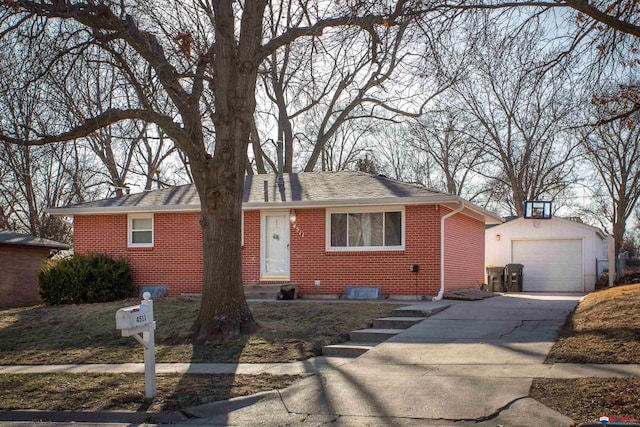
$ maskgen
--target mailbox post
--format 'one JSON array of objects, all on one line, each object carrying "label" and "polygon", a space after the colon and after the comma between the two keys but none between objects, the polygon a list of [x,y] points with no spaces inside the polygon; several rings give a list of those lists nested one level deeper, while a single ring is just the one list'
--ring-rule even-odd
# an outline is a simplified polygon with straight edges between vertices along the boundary
[{"label": "mailbox post", "polygon": [[131,336],[135,339],[143,346],[144,350],[145,380],[145,396],[148,400],[156,396],[155,346],[155,339],[154,332],[156,327],[156,323],[153,319],[153,302],[150,298],[150,292],[145,292],[140,305],[122,308],[116,312],[116,328],[121,331],[122,336]]}]

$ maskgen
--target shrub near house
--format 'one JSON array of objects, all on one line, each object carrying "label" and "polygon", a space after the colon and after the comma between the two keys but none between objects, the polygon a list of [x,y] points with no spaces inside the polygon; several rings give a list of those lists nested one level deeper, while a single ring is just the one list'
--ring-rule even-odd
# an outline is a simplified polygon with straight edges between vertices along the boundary
[{"label": "shrub near house", "polygon": [[133,296],[135,289],[133,285],[131,269],[125,260],[116,260],[106,255],[75,255],[71,257],[45,263],[38,274],[38,281],[41,297],[45,302],[53,305],[62,304],[96,303],[113,301]]}]

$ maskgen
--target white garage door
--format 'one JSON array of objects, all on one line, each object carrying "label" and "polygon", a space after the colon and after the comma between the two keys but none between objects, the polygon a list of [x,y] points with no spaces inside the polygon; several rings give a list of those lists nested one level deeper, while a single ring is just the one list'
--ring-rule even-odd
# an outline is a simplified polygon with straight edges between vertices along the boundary
[{"label": "white garage door", "polygon": [[569,239],[565,240],[546,240],[512,241],[512,259],[514,263],[524,264],[523,291],[573,292],[583,291],[582,278],[582,241],[578,239]]}]

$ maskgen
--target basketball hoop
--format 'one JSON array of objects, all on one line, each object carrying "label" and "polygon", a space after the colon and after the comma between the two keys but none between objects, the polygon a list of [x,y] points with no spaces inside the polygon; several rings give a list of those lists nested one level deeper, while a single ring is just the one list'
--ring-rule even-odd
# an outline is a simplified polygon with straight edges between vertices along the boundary
[{"label": "basketball hoop", "polygon": [[534,228],[539,228],[542,220],[535,218],[533,219],[532,220],[532,224]]},{"label": "basketball hoop", "polygon": [[541,220],[547,220],[552,218],[552,203],[549,201],[525,201],[524,219]]}]

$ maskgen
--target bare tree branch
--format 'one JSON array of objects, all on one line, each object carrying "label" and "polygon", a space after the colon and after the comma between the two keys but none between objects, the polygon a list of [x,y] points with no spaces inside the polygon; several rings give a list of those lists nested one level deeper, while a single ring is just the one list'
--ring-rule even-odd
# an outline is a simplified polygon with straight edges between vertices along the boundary
[{"label": "bare tree branch", "polygon": [[57,135],[36,135],[36,139],[23,139],[2,134],[0,134],[0,140],[9,143],[21,145],[43,145],[56,142],[63,142],[70,141],[85,137],[100,129],[123,120],[144,120],[150,122],[159,123],[165,130],[169,129],[176,138],[185,139],[184,130],[177,124],[168,117],[151,111],[146,110],[128,109],[130,110],[110,109],[95,117],[85,120],[84,123],[66,132],[61,133]]}]

